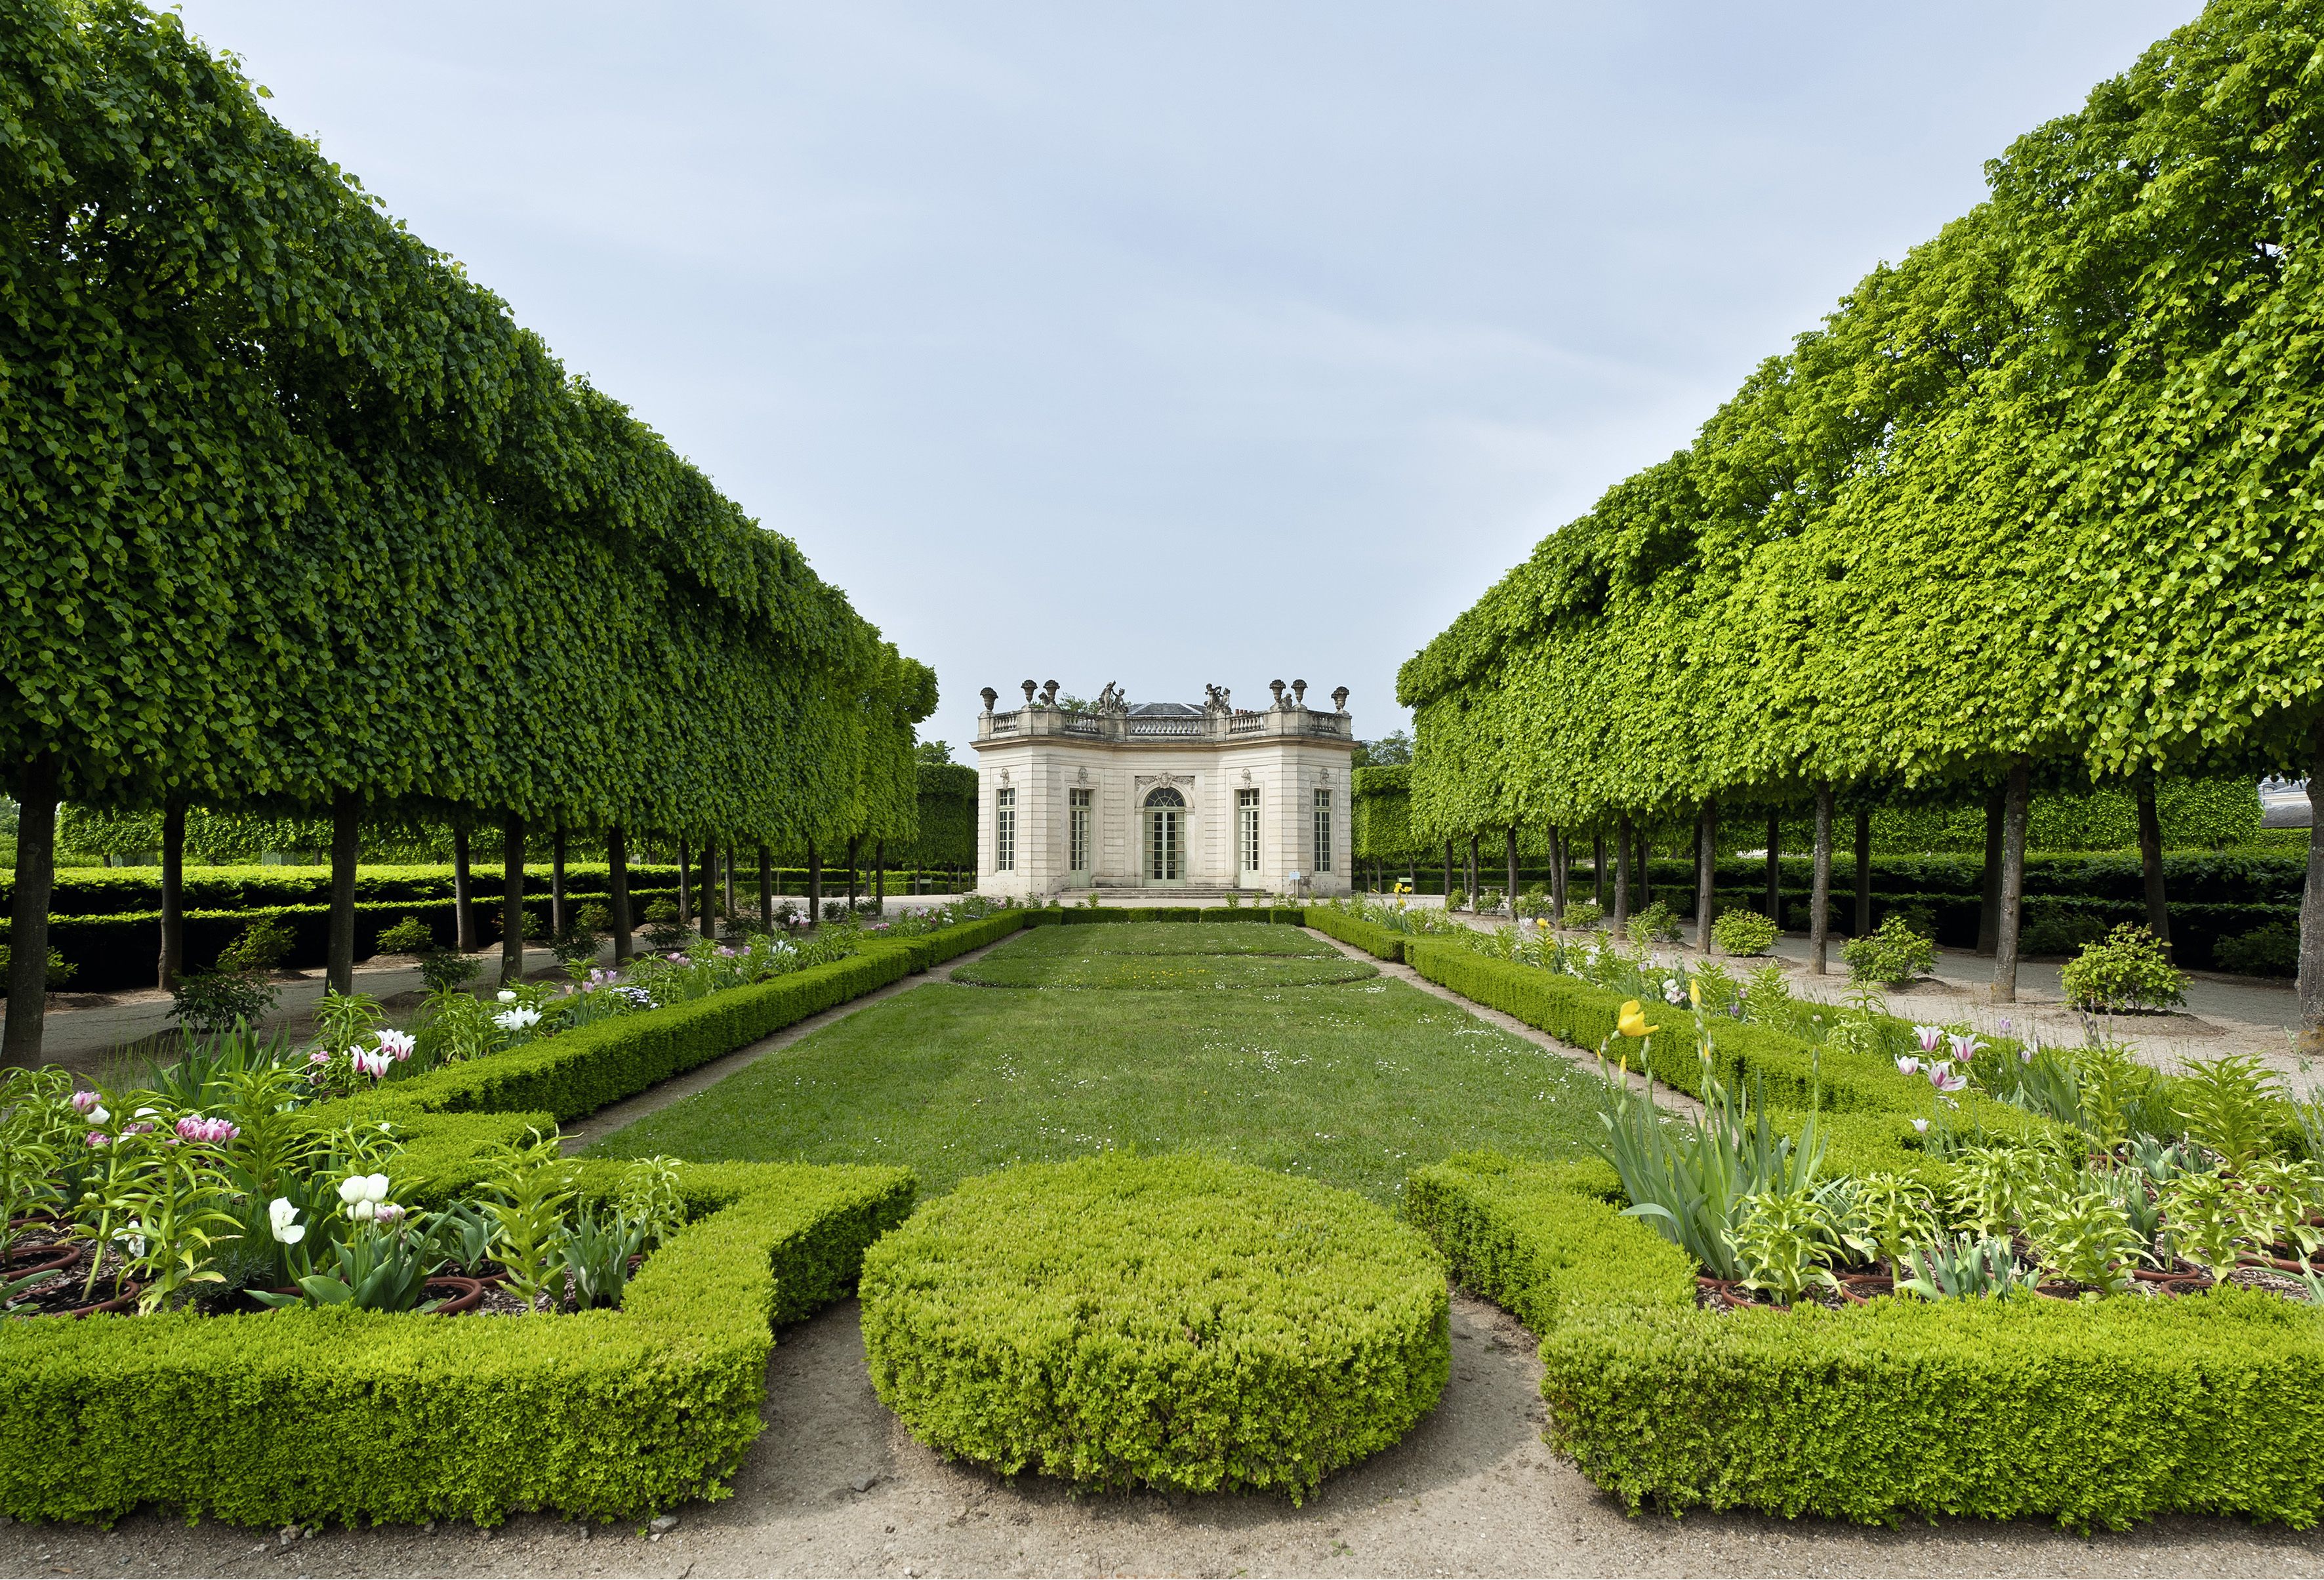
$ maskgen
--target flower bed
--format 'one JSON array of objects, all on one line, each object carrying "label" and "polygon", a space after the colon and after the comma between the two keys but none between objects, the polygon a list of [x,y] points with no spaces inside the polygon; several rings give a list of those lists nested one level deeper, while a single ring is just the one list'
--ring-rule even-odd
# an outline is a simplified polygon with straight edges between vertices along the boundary
[{"label": "flower bed", "polygon": [[[250,1056],[176,1071],[125,1117],[82,1093],[71,1115],[107,1138],[68,1157],[53,1093],[20,1076],[1,1105],[12,1202],[41,1206],[26,1179],[74,1171],[63,1207],[98,1254],[145,1257],[144,1315],[0,1319],[0,1511],[19,1518],[106,1520],[142,1502],[250,1523],[462,1517],[488,1521],[529,1507],[605,1518],[714,1495],[757,1432],[770,1324],[795,1319],[850,1287],[865,1247],[908,1212],[914,1183],[903,1169],[567,1162],[542,1140],[556,1122],[753,1040],[773,1027],[1021,926],[1020,911],[916,937],[871,942],[851,958],[662,1009],[641,1012],[319,1104],[298,1101],[302,1065]],[[364,1246],[355,1280],[425,1236],[449,1247],[466,1227],[488,1237],[438,1271],[501,1272],[540,1313],[499,1322],[378,1309],[300,1281],[347,1272],[339,1245]],[[238,1288],[299,1290],[283,1310],[226,1316]],[[657,1217],[659,1247],[621,1288],[629,1228]],[[585,1305],[611,1292],[603,1308],[549,1314],[559,1299]]]},{"label": "flower bed", "polygon": [[1638,1218],[1621,1217],[1613,1171],[1470,1158],[1420,1171],[1410,1179],[1407,1210],[1468,1284],[1503,1305],[1540,1335],[1551,1441],[1598,1484],[1636,1506],[1742,1508],[1886,1523],[1905,1516],[2056,1517],[2071,1525],[2115,1527],[2172,1511],[2234,1513],[2308,1528],[2324,1511],[2324,1316],[2306,1306],[2235,1288],[2186,1300],[1880,1300],[1835,1311],[1812,1305],[1720,1313],[1697,1309],[1693,1263]]},{"label": "flower bed", "polygon": [[878,1393],[920,1440],[1010,1474],[1029,1468],[1094,1487],[1282,1490],[1299,1501],[1328,1473],[1393,1444],[1436,1403],[1449,1366],[1443,1266],[1419,1239],[1360,1197],[1255,1168],[1194,1155],[1146,1160],[1109,1156],[1017,1167],[967,1181],[876,1245],[865,1261],[862,1291],[866,1354]]},{"label": "flower bed", "polygon": [[2233,1511],[2307,1526],[2324,1514],[2324,1476],[2312,1457],[2324,1411],[2311,1401],[2324,1359],[2324,1284],[2302,1265],[2324,1236],[2324,1188],[2297,1110],[2246,1062],[2221,1059],[2165,1079],[2105,1044],[2059,1051],[1895,1021],[1868,1007],[1801,1006],[1698,968],[1692,991],[1653,992],[1665,968],[1633,960],[1581,964],[1651,998],[1462,943],[1428,941],[1407,955],[1422,975],[1582,1046],[1598,1046],[1702,1098],[1708,1119],[1684,1130],[1656,1120],[1615,1081],[1605,1088],[1606,1162],[1554,1167],[1469,1157],[1416,1173],[1407,1186],[1408,1212],[1469,1281],[1540,1332],[1554,1438],[1596,1482],[1629,1500],[1891,1520],[1904,1514],[2048,1515],[2115,1526],[2172,1510]]}]

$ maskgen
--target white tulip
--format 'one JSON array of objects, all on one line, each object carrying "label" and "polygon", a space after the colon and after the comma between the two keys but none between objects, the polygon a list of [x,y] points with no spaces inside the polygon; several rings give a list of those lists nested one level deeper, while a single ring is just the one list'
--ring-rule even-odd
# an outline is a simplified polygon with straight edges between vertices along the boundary
[{"label": "white tulip", "polygon": [[512,989],[503,988],[499,991],[496,996],[497,1001],[503,1004],[512,1004],[516,1002],[517,995]]},{"label": "white tulip", "polygon": [[298,1209],[288,1199],[279,1198],[269,1204],[269,1217],[273,1238],[282,1245],[296,1245],[302,1239],[306,1232],[305,1226],[295,1224]]}]

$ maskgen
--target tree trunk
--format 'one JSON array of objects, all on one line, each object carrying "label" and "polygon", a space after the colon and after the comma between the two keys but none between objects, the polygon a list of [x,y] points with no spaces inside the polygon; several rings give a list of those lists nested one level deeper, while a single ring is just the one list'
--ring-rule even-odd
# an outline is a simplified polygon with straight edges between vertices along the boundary
[{"label": "tree trunk", "polygon": [[43,1036],[49,945],[48,926],[53,880],[54,843],[58,798],[58,767],[53,753],[42,752],[24,765],[18,791],[19,818],[11,914],[11,957],[5,1030],[0,1030],[0,1064],[30,1067],[40,1063]]},{"label": "tree trunk", "polygon": [[2298,1052],[2304,1059],[2324,1059],[2324,721],[2319,721],[2312,731],[2308,790],[2311,811],[2309,855],[2301,914],[2298,985],[2301,1021]]},{"label": "tree trunk", "polygon": [[737,903],[735,863],[735,848],[730,841],[722,851],[723,893],[725,914],[730,920],[741,914]]},{"label": "tree trunk", "polygon": [[1506,893],[1512,920],[1517,916],[1517,899],[1519,877],[1518,836],[1517,828],[1512,826],[1506,831],[1505,847],[1507,882]]},{"label": "tree trunk", "polygon": [[2166,958],[2175,959],[2170,930],[2163,855],[2163,837],[2159,823],[2154,777],[2150,772],[2139,775],[2136,789],[2139,841],[2149,928],[2161,944]]},{"label": "tree trunk", "polygon": [[555,825],[552,839],[551,913],[551,933],[560,937],[567,932],[568,917],[566,898],[566,870],[567,842],[567,831],[561,821]]},{"label": "tree trunk", "polygon": [[327,985],[329,991],[344,995],[352,993],[355,954],[355,897],[359,849],[359,803],[353,792],[338,795],[332,809],[331,880],[327,949]]},{"label": "tree trunk", "polygon": [[158,965],[158,984],[165,991],[175,988],[184,969],[182,889],[186,808],[182,802],[168,802],[163,813],[160,918],[161,943]]},{"label": "tree trunk", "polygon": [[807,852],[807,899],[808,917],[812,925],[821,925],[822,902],[822,876],[819,851],[811,844]]},{"label": "tree trunk", "polygon": [[1711,950],[1718,828],[1718,813],[1715,797],[1706,797],[1700,816],[1698,868],[1696,891],[1696,950],[1707,955]]},{"label": "tree trunk", "polygon": [[1448,839],[1444,847],[1444,878],[1443,890],[1449,908],[1449,897],[1453,888],[1453,877],[1455,867],[1455,842]]},{"label": "tree trunk", "polygon": [[453,831],[456,949],[464,953],[475,952],[479,947],[475,919],[468,831],[464,820],[455,824]]},{"label": "tree trunk", "polygon": [[1563,927],[1568,886],[1567,851],[1563,833],[1556,825],[1551,825],[1548,835],[1551,858],[1551,877],[1550,901],[1553,926]]},{"label": "tree trunk", "polygon": [[1593,831],[1592,838],[1593,858],[1593,895],[1601,916],[1607,914],[1609,900],[1609,880],[1606,845],[1603,830]]},{"label": "tree trunk", "polygon": [[881,914],[884,916],[885,884],[886,867],[885,862],[884,840],[875,841],[873,877],[874,895]]},{"label": "tree trunk", "polygon": [[1473,832],[1469,837],[1464,882],[1470,910],[1474,914],[1479,909],[1479,837]]},{"label": "tree trunk", "polygon": [[775,926],[776,918],[772,861],[769,846],[761,844],[758,848],[758,868],[761,922],[770,931]]},{"label": "tree trunk", "polygon": [[1766,853],[1766,914],[1779,929],[1783,926],[1781,887],[1782,877],[1779,849],[1781,828],[1780,818],[1772,813],[1768,818]]},{"label": "tree trunk", "polygon": [[511,813],[504,822],[502,965],[499,978],[503,987],[521,980],[523,974],[524,938],[525,822],[521,815]]},{"label": "tree trunk", "polygon": [[1614,901],[1611,923],[1613,932],[1618,936],[1626,931],[1630,914],[1633,874],[1632,828],[1629,815],[1625,812],[1618,819],[1616,864],[1614,877]]},{"label": "tree trunk", "polygon": [[716,890],[717,847],[715,840],[706,840],[699,857],[699,905],[698,932],[704,939],[715,939],[716,932],[717,894]]},{"label": "tree trunk", "polygon": [[613,942],[613,958],[617,969],[633,956],[632,923],[628,880],[626,836],[623,828],[615,825],[607,831],[607,846],[609,870],[609,913]]},{"label": "tree trunk", "polygon": [[1829,782],[1819,784],[1816,790],[1814,838],[1811,905],[1809,971],[1819,976],[1827,974],[1829,953],[1829,918],[1832,841],[1833,792]]},{"label": "tree trunk", "polygon": [[677,847],[678,886],[677,897],[678,923],[682,927],[690,928],[693,924],[692,879],[688,842],[681,837]]},{"label": "tree trunk", "polygon": [[1861,937],[1871,932],[1871,813],[1868,807],[1855,813],[1855,885],[1853,929],[1851,936]]},{"label": "tree trunk", "polygon": [[2006,786],[2002,873],[1997,936],[1991,997],[1997,1003],[2015,1003],[2024,881],[2024,848],[2030,801],[2030,764],[2022,757],[2012,764]]},{"label": "tree trunk", "polygon": [[858,860],[860,836],[850,837],[847,845],[847,907],[850,916],[855,915],[860,891]]},{"label": "tree trunk", "polygon": [[1990,958],[1997,946],[2000,916],[2001,876],[2006,794],[2006,785],[1996,784],[1987,797],[1984,859],[1976,953]]}]

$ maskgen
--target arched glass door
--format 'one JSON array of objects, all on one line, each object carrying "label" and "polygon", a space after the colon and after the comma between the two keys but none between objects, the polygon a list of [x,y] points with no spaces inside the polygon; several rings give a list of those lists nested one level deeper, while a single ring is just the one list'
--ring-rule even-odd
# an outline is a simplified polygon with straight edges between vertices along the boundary
[{"label": "arched glass door", "polygon": [[1178,791],[1168,786],[1158,786],[1147,796],[1144,811],[1146,824],[1146,879],[1151,883],[1175,883],[1182,881],[1182,841],[1185,803]]}]

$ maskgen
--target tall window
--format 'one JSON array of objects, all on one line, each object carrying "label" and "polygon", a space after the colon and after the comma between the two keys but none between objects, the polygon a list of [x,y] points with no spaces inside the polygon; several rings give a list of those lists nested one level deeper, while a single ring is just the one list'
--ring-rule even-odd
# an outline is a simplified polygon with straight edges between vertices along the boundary
[{"label": "tall window", "polygon": [[1256,788],[1243,788],[1237,791],[1237,835],[1240,872],[1254,882],[1260,868],[1259,816],[1259,791]]},{"label": "tall window", "polygon": [[996,791],[995,813],[995,870],[1006,872],[1015,871],[1015,841],[1014,787],[1001,787]]},{"label": "tall window", "polygon": [[1090,839],[1093,792],[1088,789],[1069,790],[1069,871],[1085,873],[1091,870],[1090,855]]},{"label": "tall window", "polygon": [[1314,791],[1314,871],[1320,873],[1333,871],[1333,841],[1331,793],[1328,789],[1319,788]]}]

